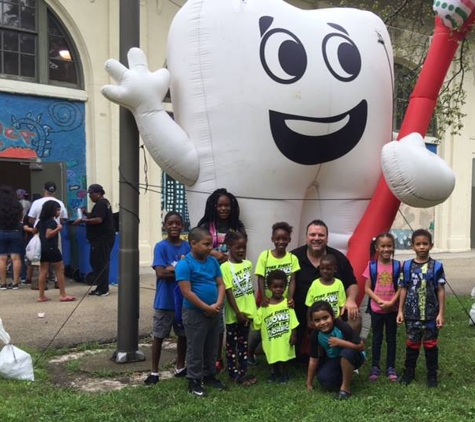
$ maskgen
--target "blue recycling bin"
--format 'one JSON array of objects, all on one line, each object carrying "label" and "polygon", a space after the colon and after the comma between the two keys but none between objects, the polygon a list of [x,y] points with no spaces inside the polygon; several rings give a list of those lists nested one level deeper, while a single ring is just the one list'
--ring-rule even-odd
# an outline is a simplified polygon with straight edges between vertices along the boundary
[{"label": "blue recycling bin", "polygon": [[110,257],[109,278],[109,284],[118,285],[119,281],[119,261],[120,239],[120,235],[117,231],[115,241]]},{"label": "blue recycling bin", "polygon": [[[92,281],[93,273],[92,267],[90,265],[90,244],[86,237],[86,228],[84,224],[77,225],[76,238],[78,246],[78,253],[79,273],[82,281]],[[116,233],[114,245],[110,256],[109,279],[109,284],[117,285],[119,280],[119,260],[120,238],[119,233]]]},{"label": "blue recycling bin", "polygon": [[65,267],[71,265],[71,245],[69,229],[69,225],[66,221],[62,226],[61,235],[61,245],[63,262]]},{"label": "blue recycling bin", "polygon": [[88,275],[93,272],[90,263],[90,245],[86,237],[86,226],[83,224],[78,224],[76,231],[76,237],[78,248],[78,260],[79,272],[81,280],[84,281]]}]

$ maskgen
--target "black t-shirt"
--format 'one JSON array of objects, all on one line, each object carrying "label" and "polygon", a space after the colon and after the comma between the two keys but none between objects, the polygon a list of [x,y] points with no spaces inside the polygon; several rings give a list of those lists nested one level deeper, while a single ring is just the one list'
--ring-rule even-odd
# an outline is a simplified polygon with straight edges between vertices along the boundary
[{"label": "black t-shirt", "polygon": [[86,236],[88,240],[92,240],[97,239],[103,236],[108,235],[115,234],[115,229],[112,210],[109,202],[106,198],[102,198],[97,201],[89,214],[88,213],[88,218],[94,218],[98,217],[102,218],[102,224],[86,224]]},{"label": "black t-shirt", "polygon": [[[320,270],[318,266],[316,269],[307,256],[307,244],[293,250],[292,252],[298,259],[300,266],[300,270],[296,272],[296,282],[294,299],[297,316],[301,315],[303,318],[306,314],[307,310],[305,303],[307,293],[313,281],[320,277]],[[326,246],[326,254],[330,254],[335,256],[337,263],[337,269],[335,277],[341,280],[346,290],[352,285],[357,283],[357,281],[352,267],[345,255],[336,249]]]},{"label": "black t-shirt", "polygon": [[45,249],[54,247],[58,248],[58,241],[59,237],[58,234],[48,239],[46,237],[46,233],[47,229],[53,230],[57,228],[58,224],[55,219],[52,218],[47,220],[40,220],[37,225],[37,229],[39,230],[39,235],[41,243],[42,249]]}]

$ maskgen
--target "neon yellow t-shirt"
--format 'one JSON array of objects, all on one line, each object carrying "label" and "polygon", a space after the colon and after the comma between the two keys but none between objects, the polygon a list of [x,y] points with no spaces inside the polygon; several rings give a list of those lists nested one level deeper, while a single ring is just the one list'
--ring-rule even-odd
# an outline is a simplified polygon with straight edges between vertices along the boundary
[{"label": "neon yellow t-shirt", "polygon": [[[301,269],[297,257],[289,252],[286,252],[285,256],[281,258],[275,258],[270,250],[268,250],[261,253],[257,261],[255,275],[262,276],[265,280],[270,271],[277,270],[283,270],[287,276],[288,284],[283,296],[288,299],[288,287],[292,274]],[[266,284],[265,286],[265,296],[271,298],[271,293]]]},{"label": "neon yellow t-shirt", "polygon": [[[240,263],[232,263],[227,261],[221,265],[222,276],[225,287],[226,290],[231,289],[237,305],[240,311],[249,318],[253,319],[257,311],[253,285],[252,282],[252,263],[248,260],[244,260]],[[237,323],[237,317],[231,305],[226,300],[225,305],[225,323],[230,324]]]},{"label": "neon yellow t-shirt", "polygon": [[346,302],[346,293],[342,281],[336,278],[331,285],[326,285],[321,283],[321,279],[314,280],[308,291],[305,302],[306,306],[310,307],[317,301],[323,300],[330,303],[337,319],[340,315],[340,308],[344,306]]},{"label": "neon yellow t-shirt", "polygon": [[262,347],[265,353],[268,363],[272,364],[276,362],[285,362],[295,358],[295,346],[290,344],[292,330],[296,328],[299,324],[294,309],[289,308],[286,300],[282,300],[279,304],[270,304],[266,307],[259,308],[253,322],[253,328],[261,330],[262,343]]}]

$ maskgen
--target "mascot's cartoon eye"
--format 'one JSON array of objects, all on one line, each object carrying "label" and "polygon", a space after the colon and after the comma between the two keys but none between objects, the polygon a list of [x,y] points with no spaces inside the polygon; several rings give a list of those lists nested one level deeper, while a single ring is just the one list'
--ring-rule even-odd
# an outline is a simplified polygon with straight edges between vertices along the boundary
[{"label": "mascot's cartoon eye", "polygon": [[361,56],[358,49],[352,40],[345,35],[332,33],[326,36],[323,41],[322,46],[323,57],[328,68],[334,77],[341,81],[346,82],[354,80],[358,75],[361,69]]},{"label": "mascot's cartoon eye", "polygon": [[305,73],[307,66],[307,55],[304,47],[299,39],[288,30],[278,28],[268,31],[261,40],[260,49],[260,59],[264,69],[271,79],[282,84],[290,84],[299,80]]}]

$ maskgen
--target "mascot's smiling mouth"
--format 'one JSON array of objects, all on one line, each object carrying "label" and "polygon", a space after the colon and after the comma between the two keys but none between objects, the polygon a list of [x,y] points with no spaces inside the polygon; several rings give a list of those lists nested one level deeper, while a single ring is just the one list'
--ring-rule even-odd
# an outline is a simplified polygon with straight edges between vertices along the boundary
[{"label": "mascot's smiling mouth", "polygon": [[[343,156],[353,149],[359,142],[364,132],[367,120],[368,106],[366,100],[362,100],[359,104],[349,111],[336,116],[320,118],[306,117],[281,113],[270,110],[269,114],[271,130],[274,140],[278,148],[285,157],[299,164],[310,165],[319,164],[335,160]],[[291,121],[294,128],[300,123],[304,126],[315,124],[319,126],[325,125],[326,132],[331,130],[331,125],[338,125],[340,129],[324,135],[312,135],[299,133],[289,128]]]}]

